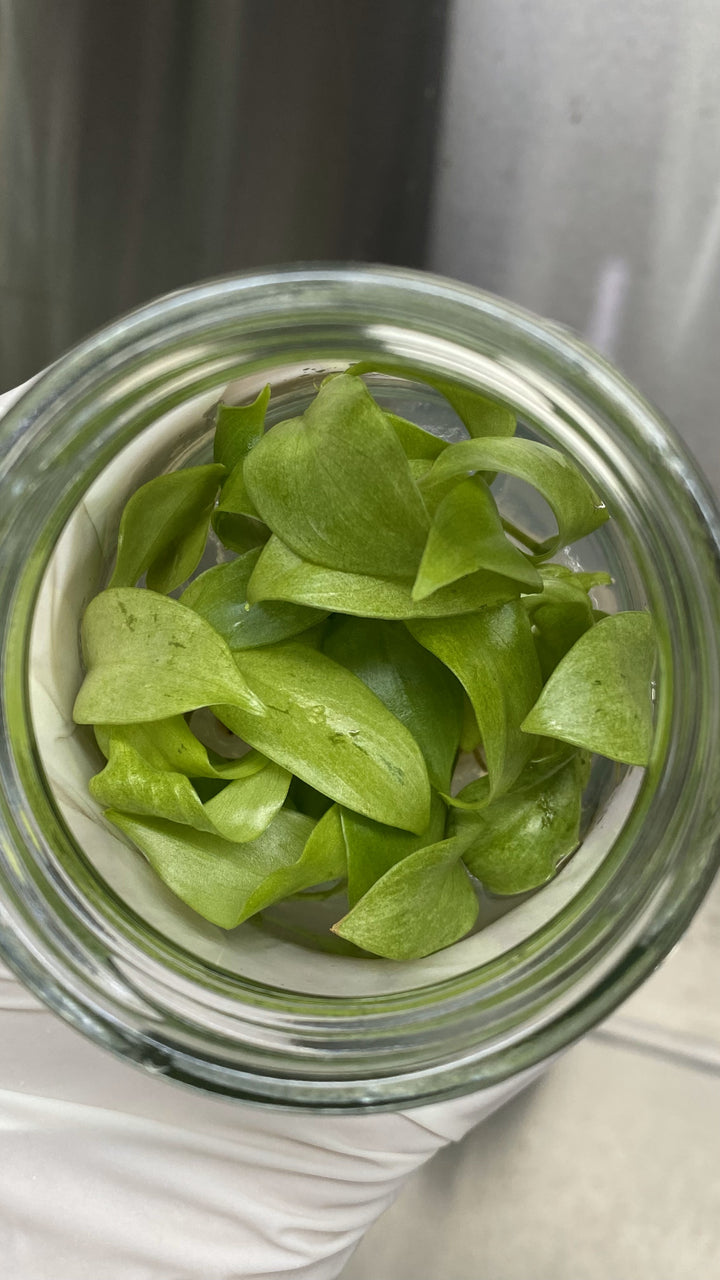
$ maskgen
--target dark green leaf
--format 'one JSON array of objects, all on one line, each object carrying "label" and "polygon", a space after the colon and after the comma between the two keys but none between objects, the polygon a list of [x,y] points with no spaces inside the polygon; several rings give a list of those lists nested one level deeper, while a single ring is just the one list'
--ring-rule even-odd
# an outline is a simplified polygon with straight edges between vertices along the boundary
[{"label": "dark green leaf", "polygon": [[542,495],[552,510],[558,525],[558,534],[544,543],[538,550],[538,556],[545,557],[555,553],[558,548],[583,537],[599,527],[607,518],[607,511],[599,502],[587,482],[572,462],[556,450],[537,442],[515,437],[511,439],[488,439],[459,442],[447,448],[436,461],[424,487],[435,484],[443,485],[451,478],[473,472],[497,471],[512,475],[528,483]]},{"label": "dark green leaf", "polygon": [[548,678],[559,662],[575,643],[595,622],[593,607],[587,593],[592,587],[609,583],[611,578],[605,573],[588,574],[576,573],[557,565],[546,565],[542,571],[544,589],[541,593],[525,596],[522,602],[533,622],[537,650],[544,681]]},{"label": "dark green leaf", "polygon": [[236,703],[257,716],[264,710],[241,675],[224,640],[201,617],[177,601],[143,589],[119,588],[103,591],[90,602],[82,622],[82,641],[86,674],[73,710],[75,722],[118,724],[164,719],[188,710],[220,702]]},{"label": "dark green leaf", "polygon": [[480,570],[491,571],[504,577],[517,580],[523,589],[530,590],[542,586],[540,575],[528,558],[511,543],[505,534],[489,485],[477,476],[454,485],[440,503],[434,515],[425,549],[412,592],[413,600],[423,600],[439,589]]},{"label": "dark green leaf", "polygon": [[298,555],[331,568],[358,573],[378,574],[394,578],[414,575],[422,553],[429,523],[422,499],[411,476],[405,454],[390,423],[359,380],[341,374],[325,383],[303,416],[277,425],[263,437],[246,459],[244,471],[248,492],[265,523]]},{"label": "dark green leaf", "polygon": [[397,830],[346,810],[342,810],[342,826],[347,856],[348,896],[349,906],[353,907],[375,882],[381,878],[391,867],[418,849],[435,844],[443,839],[445,832],[446,809],[441,799],[433,792],[430,822],[424,832],[419,835]]},{"label": "dark green leaf", "polygon": [[313,821],[303,815],[281,810],[262,834],[251,842],[240,844],[227,841],[211,833],[198,831],[159,818],[141,817],[109,809],[106,816],[129,836],[164,882],[180,899],[210,922],[227,929],[234,928],[251,914],[248,904],[256,891],[271,874],[298,861],[314,826]]},{"label": "dark green leaf", "polygon": [[333,926],[333,932],[374,954],[397,960],[407,960],[423,957],[455,942],[472,928],[478,913],[478,900],[460,858],[465,846],[461,838],[455,837],[420,849],[395,864],[368,891],[344,918]]},{"label": "dark green leaf", "polygon": [[425,764],[417,744],[406,729],[356,676],[321,653],[292,641],[261,649],[248,649],[237,655],[237,662],[255,693],[263,700],[265,713],[261,718],[236,707],[214,707],[218,718],[247,742],[341,804],[389,825],[422,832],[429,818],[430,789]]},{"label": "dark green leaf", "polygon": [[516,418],[509,408],[492,400],[476,391],[450,379],[438,378],[414,367],[397,362],[358,362],[347,371],[353,376],[371,373],[383,373],[406,379],[422,381],[443,395],[473,437],[491,436],[496,437],[512,436],[516,428]]},{"label": "dark green leaf", "polygon": [[187,580],[197,567],[206,543],[211,513],[219,485],[225,473],[223,466],[212,465],[185,469],[159,476],[139,488],[128,501],[121,516],[116,562],[110,583],[112,587],[133,587],[145,573],[148,587],[162,593],[170,592]]},{"label": "dark green leaf", "polygon": [[653,623],[647,613],[628,611],[606,617],[583,634],[558,665],[523,724],[525,732],[557,738],[623,763],[646,765],[649,759],[653,732],[651,679],[655,656]]},{"label": "dark green leaf", "polygon": [[327,610],[367,617],[390,619],[438,617],[469,613],[488,605],[494,605],[516,597],[520,589],[518,582],[483,570],[436,592],[424,601],[413,601],[410,585],[385,579],[324,568],[299,558],[277,538],[272,537],[263,550],[247,588],[248,597],[251,602],[283,600]]},{"label": "dark green leaf", "polygon": [[260,555],[259,548],[247,552],[234,561],[211,568],[192,582],[181,597],[182,602],[206,619],[215,630],[224,638],[232,650],[262,646],[290,638],[306,630],[327,616],[328,612],[286,602],[269,602],[247,605],[246,599],[248,583]]},{"label": "dark green leaf", "polygon": [[271,391],[270,385],[266,385],[251,404],[239,406],[226,405],[222,400],[216,407],[214,414],[214,461],[224,466],[230,474],[257,443],[263,434],[267,407],[270,399]]},{"label": "dark green leaf", "polygon": [[409,730],[423,753],[431,783],[440,791],[448,790],[459,745],[463,713],[463,690],[451,672],[412,638],[403,623],[342,617],[335,620],[325,640],[324,651],[334,660],[355,674]]},{"label": "dark green leaf", "polygon": [[454,810],[450,819],[450,832],[472,839],[463,856],[464,863],[489,891],[500,894],[513,894],[527,891],[544,883],[555,874],[558,864],[577,847],[580,827],[583,781],[583,763],[576,753],[549,773],[547,765],[529,764],[511,791],[495,801],[490,801],[488,779],[484,778],[472,783],[461,792],[460,799],[485,805],[474,812]]},{"label": "dark green leaf", "polygon": [[525,611],[518,601],[493,609],[485,609],[473,615],[448,619],[418,619],[406,624],[413,635],[453,671],[463,685],[472,703],[481,734],[492,794],[497,797],[513,784],[531,757],[535,744],[519,728],[540,693],[541,678],[530,625]]}]

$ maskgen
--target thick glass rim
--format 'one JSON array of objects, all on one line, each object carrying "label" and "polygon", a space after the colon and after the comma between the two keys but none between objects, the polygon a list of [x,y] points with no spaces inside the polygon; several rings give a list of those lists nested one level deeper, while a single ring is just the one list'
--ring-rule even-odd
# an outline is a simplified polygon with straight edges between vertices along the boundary
[{"label": "thick glass rim", "polygon": [[[558,1051],[604,1017],[644,979],[680,936],[705,893],[718,864],[720,756],[720,516],[711,494],[671,429],[618,373],[568,332],[493,296],[436,276],[381,267],[310,265],[224,278],[168,295],[118,320],[71,351],[38,379],[0,422],[0,626],[4,739],[0,751],[0,950],[21,978],[61,1016],[120,1055],[192,1085],[275,1105],[352,1110],[426,1103],[496,1082]],[[311,996],[263,986],[206,966],[126,914],[109,893],[100,908],[90,880],[70,885],[58,872],[54,851],[71,839],[43,786],[27,699],[27,651],[34,599],[53,541],[82,489],[140,424],[189,396],[228,382],[236,364],[261,366],[298,325],[313,334],[303,349],[330,349],[330,329],[351,321],[363,329],[366,343],[414,366],[473,380],[476,354],[492,345],[520,362],[537,395],[548,386],[568,403],[567,419],[558,423],[558,441],[624,499],[618,515],[660,630],[661,667],[655,756],[613,850],[570,904],[516,949],[460,976],[404,992],[368,997]],[[68,471],[39,534],[36,514],[64,466]],[[619,867],[635,869],[632,887],[617,878]],[[201,995],[212,992],[211,1017]]]}]

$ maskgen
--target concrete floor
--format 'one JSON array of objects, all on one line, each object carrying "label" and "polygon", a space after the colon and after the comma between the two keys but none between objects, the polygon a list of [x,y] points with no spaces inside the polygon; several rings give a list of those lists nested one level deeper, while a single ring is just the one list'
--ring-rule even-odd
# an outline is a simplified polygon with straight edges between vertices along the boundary
[{"label": "concrete floor", "polygon": [[708,1280],[720,1276],[720,881],[685,938],[658,973],[607,1023],[563,1058],[541,1081],[454,1147],[444,1150],[406,1186],[399,1199],[371,1230],[342,1274],[342,1280]]}]

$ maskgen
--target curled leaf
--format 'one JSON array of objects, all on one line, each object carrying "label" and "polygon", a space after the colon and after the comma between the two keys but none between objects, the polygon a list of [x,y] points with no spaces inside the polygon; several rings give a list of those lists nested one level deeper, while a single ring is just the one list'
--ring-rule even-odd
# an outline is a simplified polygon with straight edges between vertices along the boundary
[{"label": "curled leaf", "polygon": [[299,859],[276,869],[269,874],[248,898],[245,908],[248,917],[285,898],[344,876],[346,869],[346,855],[338,807],[334,804],[320,819],[310,833]]},{"label": "curled leaf", "polygon": [[451,672],[412,637],[403,623],[344,617],[335,621],[324,641],[324,652],[360,678],[409,731],[422,751],[431,783],[439,790],[448,790],[459,745],[463,712],[463,689]]},{"label": "curled leaf", "polygon": [[252,913],[251,898],[273,872],[299,861],[314,825],[313,821],[302,814],[281,810],[263,833],[251,842],[240,844],[227,841],[212,833],[199,831],[159,818],[145,817],[109,810],[106,816],[133,841],[165,884],[183,901],[207,920],[225,929],[233,929]]},{"label": "curled leaf", "polygon": [[82,622],[83,654],[87,673],[76,700],[73,713],[76,723],[98,723],[119,724],[164,719],[182,712],[219,702],[237,703],[256,716],[264,710],[241,675],[226,644],[207,622],[180,602],[143,589],[119,588],[103,591],[90,602]]},{"label": "curled leaf", "polygon": [[572,572],[559,565],[547,565],[542,568],[543,592],[523,597],[522,602],[532,621],[543,678],[547,679],[559,662],[575,643],[595,622],[595,612],[587,593],[592,587],[609,583],[611,578],[605,573],[588,574]]},{"label": "curled leaf", "polygon": [[460,858],[465,847],[462,837],[455,837],[419,849],[391,867],[365,894],[346,916],[333,926],[333,932],[374,954],[397,960],[421,958],[455,942],[472,928],[478,913],[478,900]]},{"label": "curled leaf", "polygon": [[379,821],[413,831],[424,831],[429,817],[430,790],[425,762],[411,734],[357,677],[325,655],[292,641],[264,648],[243,650],[236,659],[254,692],[262,699],[265,714],[256,717],[236,705],[214,707],[219,719],[244,740],[334,800]]},{"label": "curled leaf", "polygon": [[540,670],[527,614],[518,601],[463,617],[440,619],[418,619],[405,623],[413,636],[454,672],[470,698],[481,734],[492,794],[497,797],[512,785],[532,756],[534,745],[520,727],[541,690]]},{"label": "curled leaf", "polygon": [[542,544],[537,553],[538,558],[547,558],[561,547],[583,537],[597,529],[607,518],[608,512],[599,502],[590,486],[574,464],[558,451],[538,442],[515,437],[511,439],[486,439],[460,442],[451,446],[437,459],[425,484],[431,486],[435,484],[444,485],[448,480],[475,472],[497,471],[511,475],[528,483],[540,493],[552,510],[558,525],[558,534]]},{"label": "curled leaf", "polygon": [[432,845],[442,840],[445,833],[446,809],[441,799],[433,792],[431,804],[430,822],[424,831],[418,835],[392,828],[346,810],[341,810],[342,828],[347,856],[348,898],[350,907],[354,906],[370,888],[380,878],[393,866],[420,848]]},{"label": "curled leaf", "polygon": [[229,563],[216,566],[203,573],[190,584],[181,597],[182,603],[204,617],[225,640],[232,650],[263,646],[293,637],[306,630],[327,616],[327,611],[290,603],[271,601],[247,605],[247,586],[260,554],[259,548],[247,552]]},{"label": "curled leaf", "polygon": [[386,416],[402,446],[408,460],[428,460],[433,461],[448,446],[448,442],[415,424],[387,411]]},{"label": "curled leaf", "polygon": [[490,489],[481,477],[477,476],[454,485],[439,504],[434,514],[428,538],[412,592],[413,600],[423,600],[439,589],[480,570],[491,571],[505,578],[517,580],[523,590],[532,590],[542,586],[542,579],[530,560],[510,542],[505,533]]},{"label": "curled leaf", "polygon": [[116,560],[110,583],[110,587],[134,587],[144,573],[148,587],[157,592],[168,593],[191,577],[201,558],[207,538],[210,519],[218,488],[225,473],[224,466],[210,465],[184,469],[156,477],[138,489],[127,502],[121,517]]},{"label": "curled leaf", "polygon": [[559,663],[522,725],[524,732],[556,738],[612,759],[629,764],[646,765],[649,760],[653,731],[651,678],[655,657],[655,642],[652,621],[647,613],[630,611],[608,616],[584,633]]},{"label": "curled leaf", "polygon": [[355,376],[372,373],[384,373],[401,378],[421,381],[441,393],[456,413],[472,437],[497,437],[512,436],[516,428],[516,418],[510,409],[473,389],[451,379],[441,378],[397,361],[387,361],[372,362],[358,362],[349,368],[348,373]]},{"label": "curled leaf", "polygon": [[266,434],[245,460],[244,474],[248,492],[265,523],[298,555],[333,569],[399,578],[415,575],[427,533],[428,520],[424,505],[410,472],[405,454],[390,423],[359,380],[341,374],[325,383],[302,417],[281,423]]},{"label": "curled leaf", "polygon": [[[228,405],[221,401],[215,408],[213,414],[214,436],[213,456],[215,462],[223,465],[227,470],[229,476],[258,442],[264,431],[266,412],[271,393],[270,385],[266,385],[251,404],[238,406]],[[223,488],[227,487],[227,480]]]},{"label": "curled leaf", "polygon": [[159,721],[119,725],[95,725],[95,736],[104,755],[109,757],[111,735],[118,741],[126,742],[155,769],[178,772],[190,778],[229,779],[248,776],[262,768],[267,762],[267,758],[252,750],[238,759],[227,759],[209,752],[191,730],[181,714]]},{"label": "curled leaf", "polygon": [[328,569],[301,559],[277,538],[272,537],[263,549],[247,588],[248,599],[252,602],[283,600],[324,610],[389,620],[449,616],[474,612],[479,608],[504,602],[518,596],[520,589],[519,582],[490,572],[480,571],[437,591],[426,600],[413,601],[410,583]]},{"label": "curled leaf", "polygon": [[560,862],[575,850],[578,843],[581,817],[584,763],[576,752],[553,770],[538,764],[529,764],[514,787],[499,799],[491,800],[487,777],[470,784],[459,794],[462,801],[479,806],[473,811],[454,809],[450,819],[450,832],[470,839],[462,857],[468,869],[489,891],[500,894],[515,894],[536,888],[554,875]]}]

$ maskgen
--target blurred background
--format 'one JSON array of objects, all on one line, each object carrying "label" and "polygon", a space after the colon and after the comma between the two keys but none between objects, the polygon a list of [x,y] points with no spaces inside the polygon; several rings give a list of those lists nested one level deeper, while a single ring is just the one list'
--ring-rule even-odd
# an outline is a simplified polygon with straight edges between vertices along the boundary
[{"label": "blurred background", "polygon": [[[0,391],[32,374],[102,322],[159,293],[216,274],[299,259],[355,259],[426,267],[495,291],[578,330],[620,366],[675,424],[720,492],[720,210],[720,7],[715,0],[308,0],[0,0]],[[368,1237],[346,1273],[347,1280],[476,1280],[672,1280],[720,1274],[720,995],[708,978],[720,961],[720,900],[717,889],[686,939],[658,976],[527,1095],[420,1175]]]}]

